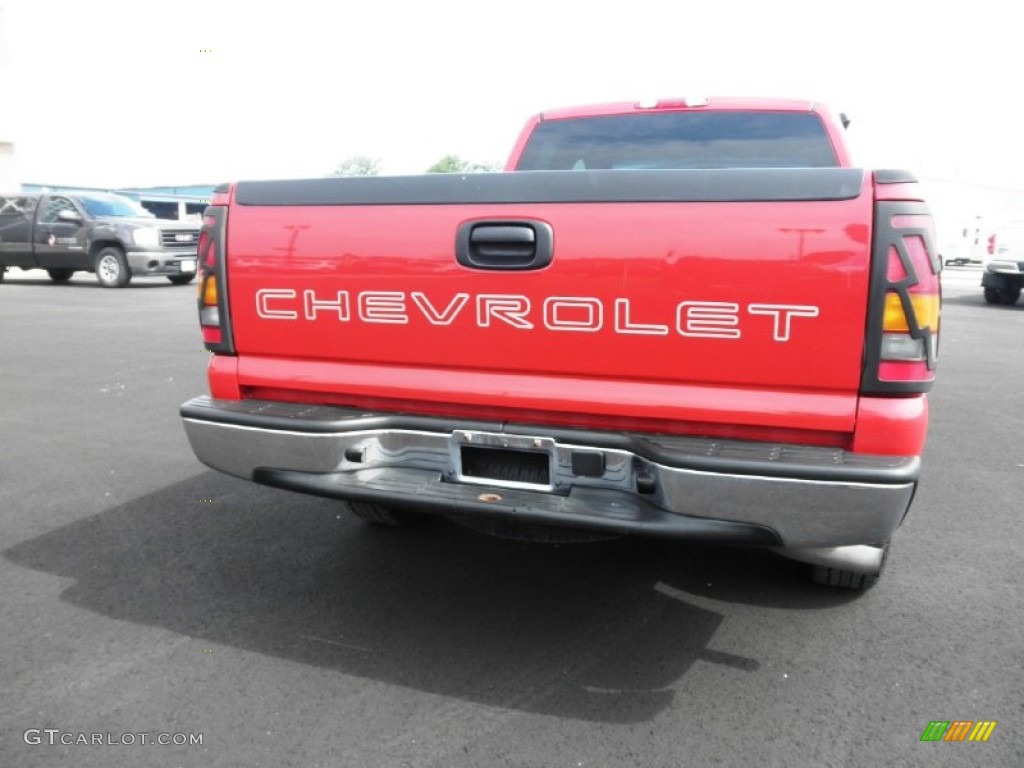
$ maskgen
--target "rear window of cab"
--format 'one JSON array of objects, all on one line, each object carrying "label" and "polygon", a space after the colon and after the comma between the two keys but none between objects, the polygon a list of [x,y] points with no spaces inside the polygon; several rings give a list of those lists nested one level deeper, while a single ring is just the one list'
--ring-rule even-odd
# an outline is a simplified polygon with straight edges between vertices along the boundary
[{"label": "rear window of cab", "polygon": [[838,167],[839,163],[825,126],[817,114],[796,112],[718,111],[714,112],[646,112],[633,114],[541,121],[534,129],[516,168],[521,171],[548,170],[770,168],[811,168]]},{"label": "rear window of cab", "polygon": [[36,209],[37,198],[27,196],[19,195],[8,196],[0,195],[0,216],[19,217],[31,214]]}]

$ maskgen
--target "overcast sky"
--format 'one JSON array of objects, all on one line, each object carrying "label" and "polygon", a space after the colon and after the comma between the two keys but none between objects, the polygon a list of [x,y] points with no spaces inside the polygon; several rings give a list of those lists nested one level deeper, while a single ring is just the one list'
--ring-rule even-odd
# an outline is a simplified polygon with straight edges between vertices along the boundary
[{"label": "overcast sky", "polygon": [[7,63],[0,89],[0,130],[13,135],[22,181],[100,186],[165,185],[326,175],[345,157],[363,153],[381,158],[385,173],[417,173],[448,152],[478,161],[501,162],[528,115],[544,109],[583,103],[694,94],[807,98],[823,101],[853,118],[850,134],[859,163],[869,167],[904,167],[928,176],[1024,190],[1021,118],[1024,113],[1024,32],[1009,4],[982,2],[738,2],[470,2],[249,2],[173,0],[169,2],[35,2],[0,0]]}]

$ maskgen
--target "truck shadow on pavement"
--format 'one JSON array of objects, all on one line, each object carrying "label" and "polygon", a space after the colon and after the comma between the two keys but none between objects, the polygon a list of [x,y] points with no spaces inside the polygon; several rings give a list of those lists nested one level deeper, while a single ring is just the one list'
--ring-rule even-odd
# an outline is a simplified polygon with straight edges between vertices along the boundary
[{"label": "truck shadow on pavement", "polygon": [[209,472],[15,546],[2,553],[15,564],[75,580],[60,599],[114,619],[157,627],[200,640],[482,704],[593,721],[627,723],[648,721],[673,702],[675,683],[698,661],[727,666],[747,675],[760,669],[758,660],[715,650],[714,638],[729,603],[791,608],[828,608],[852,597],[801,582],[795,564],[764,552],[637,540],[559,546],[526,544],[490,538],[437,519],[408,530],[382,530],[356,520],[341,503],[264,488]]}]

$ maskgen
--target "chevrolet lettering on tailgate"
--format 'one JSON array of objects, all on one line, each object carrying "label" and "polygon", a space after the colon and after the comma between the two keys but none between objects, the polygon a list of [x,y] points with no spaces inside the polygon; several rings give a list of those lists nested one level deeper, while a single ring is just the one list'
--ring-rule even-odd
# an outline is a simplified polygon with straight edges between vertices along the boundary
[{"label": "chevrolet lettering on tailgate", "polygon": [[[529,297],[521,295],[492,294],[471,296],[461,292],[437,304],[423,292],[364,291],[353,294],[341,289],[328,299],[309,289],[302,291],[301,298],[295,289],[266,288],[256,291],[255,301],[259,317],[270,320],[316,320],[325,316],[343,322],[357,321],[382,324],[409,324],[411,314],[435,326],[450,326],[465,314],[470,322],[483,329],[500,322],[526,331],[540,327],[553,331],[597,332],[606,329],[617,334],[665,336],[671,334],[668,324],[635,322],[631,299],[619,297],[607,302],[595,297],[565,296],[543,298],[539,312]],[[818,306],[751,303],[743,307],[737,302],[683,301],[677,304],[671,331],[683,336],[735,339],[742,336],[741,315],[767,317],[762,325],[775,341],[785,342],[790,339],[794,318],[816,318],[819,314]]]}]

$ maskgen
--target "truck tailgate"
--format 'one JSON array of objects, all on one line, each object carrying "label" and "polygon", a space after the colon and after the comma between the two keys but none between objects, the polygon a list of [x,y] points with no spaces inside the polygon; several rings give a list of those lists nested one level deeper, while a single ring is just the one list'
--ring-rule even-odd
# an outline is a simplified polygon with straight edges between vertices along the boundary
[{"label": "truck tailgate", "polygon": [[[239,185],[227,221],[227,273],[239,382],[245,387],[330,393],[332,402],[346,394],[432,402],[504,406],[538,411],[782,426],[848,432],[854,428],[868,301],[872,206],[870,181],[857,170],[814,171],[813,178],[834,180],[822,192],[807,172],[656,172],[658,189],[639,193],[624,182],[646,175],[627,172],[500,174],[475,182],[491,195],[425,195],[420,203],[397,191],[402,179],[377,179],[360,187],[349,179],[282,195],[252,183]],[[457,233],[472,224],[499,227],[504,223],[547,224],[552,237],[551,263],[536,269],[475,268],[456,261]],[[605,190],[575,197],[556,191],[505,201],[519,176],[542,176],[575,189]],[[459,182],[439,179],[429,188],[450,189]],[[613,177],[623,192],[610,191]]]}]

